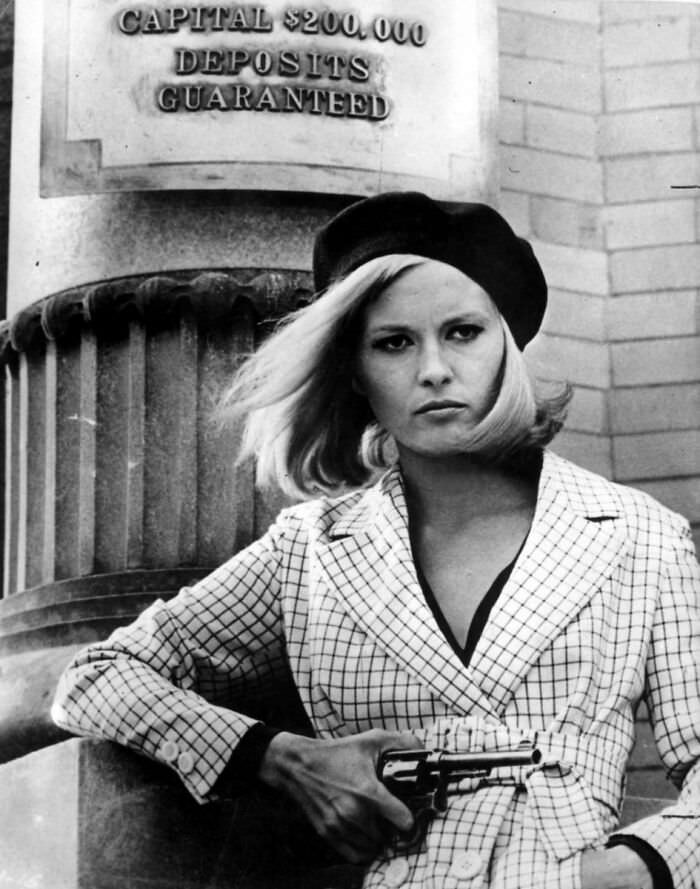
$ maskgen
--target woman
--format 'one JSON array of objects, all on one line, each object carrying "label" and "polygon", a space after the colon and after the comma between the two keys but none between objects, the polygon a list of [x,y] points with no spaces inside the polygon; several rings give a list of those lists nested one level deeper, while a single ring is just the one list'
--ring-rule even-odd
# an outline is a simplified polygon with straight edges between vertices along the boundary
[{"label": "woman", "polygon": [[[351,861],[369,861],[365,885],[577,889],[581,887],[693,887],[700,878],[700,758],[698,574],[685,521],[642,494],[610,483],[544,450],[560,425],[565,400],[536,398],[519,352],[540,326],[547,289],[533,252],[494,210],[477,203],[446,212],[422,194],[388,194],[358,202],[334,218],[317,238],[313,264],[320,298],[285,324],[240,371],[228,395],[229,409],[247,414],[244,455],[256,455],[259,480],[314,499],[284,511],[265,536],[169,603],[156,602],[133,624],[80,654],[66,671],[57,695],[53,717],[65,729],[119,741],[174,768],[196,800],[207,801],[248,771],[297,800],[315,828]],[[538,766],[495,774],[493,780],[461,786],[418,848],[405,849],[393,839],[412,826],[412,814],[376,779],[378,757],[389,748],[425,747],[477,752],[512,746],[534,740],[545,756]],[[615,835],[637,703],[646,696],[663,762],[682,791],[679,803]],[[275,729],[228,707],[265,696],[291,675],[315,731],[314,739]]]}]

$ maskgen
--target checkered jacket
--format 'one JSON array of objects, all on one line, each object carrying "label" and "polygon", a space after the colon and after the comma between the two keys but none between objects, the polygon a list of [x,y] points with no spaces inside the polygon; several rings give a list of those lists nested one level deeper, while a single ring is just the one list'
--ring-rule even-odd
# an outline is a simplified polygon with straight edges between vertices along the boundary
[{"label": "checkered jacket", "polygon": [[320,499],[284,510],[266,535],[168,603],[155,602],[134,623],[78,654],[61,681],[53,711],[58,724],[76,733],[112,739],[172,766],[195,798],[204,803],[237,742],[256,720],[229,709],[234,702],[261,701],[291,676],[319,738],[345,736],[374,727],[413,730],[427,745],[477,752],[531,738],[545,753],[541,765],[525,770],[497,772],[488,786],[465,786],[433,823],[422,850],[406,855],[390,849],[368,869],[365,885],[518,889],[578,889],[581,850],[602,845],[617,826],[627,761],[634,739],[634,711],[641,698],[647,699],[659,751],[672,781],[682,788],[678,803],[625,829],[658,849],[669,865],[676,889],[700,888],[700,622],[697,567],[686,522],[642,493],[617,486],[546,452],[531,532],[466,668],[443,637],[422,594],[411,558],[403,486],[398,469],[390,470],[374,488],[337,499]]}]

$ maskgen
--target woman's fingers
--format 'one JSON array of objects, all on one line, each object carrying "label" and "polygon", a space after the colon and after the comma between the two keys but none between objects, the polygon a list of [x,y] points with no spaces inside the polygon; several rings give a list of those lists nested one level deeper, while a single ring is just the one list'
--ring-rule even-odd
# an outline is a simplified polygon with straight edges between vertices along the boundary
[{"label": "woman's fingers", "polygon": [[320,835],[336,849],[344,857],[355,863],[370,862],[381,850],[385,843],[385,839],[379,826],[375,820],[371,821],[365,817],[364,822],[354,819],[348,819],[339,816],[333,823],[324,825],[325,830],[319,830]]},{"label": "woman's fingers", "polygon": [[368,745],[374,749],[377,756],[381,753],[393,749],[417,749],[423,746],[419,740],[410,732],[390,732],[382,730],[374,729],[357,736],[356,737],[364,740]]},{"label": "woman's fingers", "polygon": [[378,813],[387,822],[400,832],[408,832],[413,826],[414,819],[413,815],[408,807],[396,797],[389,792],[382,784],[378,782],[378,789],[376,794]]},{"label": "woman's fingers", "polygon": [[[379,813],[389,825],[401,832],[408,832],[413,826],[414,818],[412,813],[407,806],[387,790],[381,782],[377,781],[378,787],[376,793]],[[422,748],[421,744],[410,732],[392,733],[380,732],[377,737],[377,755],[374,762],[378,762],[379,756],[388,750],[397,749],[409,750]]]}]

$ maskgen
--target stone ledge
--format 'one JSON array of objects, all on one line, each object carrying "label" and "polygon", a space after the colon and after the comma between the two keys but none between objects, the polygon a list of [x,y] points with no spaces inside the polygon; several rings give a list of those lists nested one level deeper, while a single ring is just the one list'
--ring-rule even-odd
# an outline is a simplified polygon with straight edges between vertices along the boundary
[{"label": "stone ledge", "polygon": [[[67,739],[69,735],[58,727],[51,719],[50,709],[59,677],[71,659],[83,646],[79,642],[71,645],[38,651],[27,651],[0,658],[0,763],[16,760],[34,751]],[[2,791],[0,787],[0,810],[2,803]]]},{"label": "stone ledge", "polygon": [[196,582],[210,571],[212,567],[193,567],[191,568],[154,570],[143,569],[65,579],[16,593],[0,600],[0,657],[25,651],[78,643],[84,644],[106,636],[115,628],[130,621],[157,598],[168,599],[182,587]]},{"label": "stone ledge", "polygon": [[198,320],[215,322],[234,313],[240,301],[246,301],[260,320],[274,319],[312,300],[311,273],[292,270],[237,269],[221,271],[198,271],[127,277],[74,288],[51,295],[19,312],[12,320],[0,325],[0,362],[12,362],[18,352],[40,351],[47,342],[75,339],[85,327],[106,338],[117,339],[125,336],[130,323],[136,321],[152,329],[173,326],[184,313],[191,313]]},{"label": "stone ledge", "polygon": [[12,813],[0,834],[0,887],[45,886],[54,889],[200,889],[354,889],[359,889],[362,871],[341,863],[304,823],[295,807],[277,796],[258,794],[197,806],[173,774],[111,743],[73,739],[0,766],[0,808]]}]

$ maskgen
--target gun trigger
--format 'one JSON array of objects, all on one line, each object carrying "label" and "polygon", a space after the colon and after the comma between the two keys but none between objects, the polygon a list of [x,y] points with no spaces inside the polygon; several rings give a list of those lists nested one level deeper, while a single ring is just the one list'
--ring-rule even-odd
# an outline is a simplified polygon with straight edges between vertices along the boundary
[{"label": "gun trigger", "polygon": [[448,799],[447,801],[449,784],[447,776],[444,774],[440,774],[437,785],[433,793],[433,808],[436,813],[443,813],[447,811],[448,805]]},{"label": "gun trigger", "polygon": [[441,812],[435,807],[435,792],[421,796],[420,801],[414,798],[409,804],[414,816],[414,824],[411,830],[405,833],[397,835],[394,840],[394,845],[397,851],[404,852],[415,852],[420,850],[429,826],[434,817]]}]

